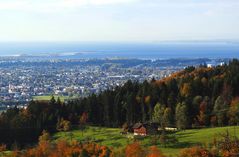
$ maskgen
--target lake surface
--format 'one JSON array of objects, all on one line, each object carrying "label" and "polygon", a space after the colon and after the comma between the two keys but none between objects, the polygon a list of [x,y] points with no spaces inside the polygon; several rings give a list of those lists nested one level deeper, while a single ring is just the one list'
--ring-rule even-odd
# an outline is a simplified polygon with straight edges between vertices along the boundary
[{"label": "lake surface", "polygon": [[70,42],[54,42],[48,43],[44,42],[26,43],[6,42],[4,43],[0,43],[0,56],[28,55],[39,56],[46,56],[51,55],[52,57],[69,58],[110,58],[114,57],[133,58],[158,59],[177,58],[239,58],[239,42],[172,42],[150,43],[104,43]]}]

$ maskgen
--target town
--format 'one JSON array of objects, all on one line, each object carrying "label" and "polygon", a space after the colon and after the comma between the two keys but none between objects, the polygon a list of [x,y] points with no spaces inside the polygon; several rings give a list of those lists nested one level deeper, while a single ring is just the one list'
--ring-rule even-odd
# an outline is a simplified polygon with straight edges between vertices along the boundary
[{"label": "town", "polygon": [[55,95],[69,98],[74,98],[85,97],[92,93],[98,93],[105,90],[114,88],[114,87],[123,85],[128,80],[142,82],[146,80],[158,79],[166,77],[173,73],[191,65],[200,65],[213,66],[221,64],[228,61],[227,59],[178,59],[156,60],[130,59],[115,58],[109,59],[84,59],[64,60],[60,59],[44,60],[30,60],[22,58],[6,58],[2,57],[0,60],[0,110],[4,110],[13,106],[26,107],[27,103],[38,96],[46,96]]}]

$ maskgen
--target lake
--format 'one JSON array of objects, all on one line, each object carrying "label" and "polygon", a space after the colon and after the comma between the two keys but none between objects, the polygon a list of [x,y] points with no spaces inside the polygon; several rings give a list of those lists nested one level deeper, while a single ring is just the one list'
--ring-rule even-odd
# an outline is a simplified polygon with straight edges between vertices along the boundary
[{"label": "lake", "polygon": [[129,43],[97,42],[37,42],[21,42],[23,43],[15,42],[2,42],[0,45],[0,56],[28,55],[39,56],[50,56],[52,57],[77,59],[82,58],[110,58],[114,57],[131,58],[157,59],[178,58],[239,58],[239,42],[170,42],[148,43]]}]

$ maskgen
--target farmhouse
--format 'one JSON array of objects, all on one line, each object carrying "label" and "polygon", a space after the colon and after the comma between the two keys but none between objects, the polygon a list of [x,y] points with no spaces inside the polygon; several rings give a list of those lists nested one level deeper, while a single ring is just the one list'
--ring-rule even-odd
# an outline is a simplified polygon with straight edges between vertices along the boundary
[{"label": "farmhouse", "polygon": [[155,134],[157,133],[157,129],[158,129],[157,125],[153,123],[143,123],[145,124],[141,123],[136,123],[136,125],[135,123],[133,127],[132,127],[134,135],[147,136],[145,135]]}]

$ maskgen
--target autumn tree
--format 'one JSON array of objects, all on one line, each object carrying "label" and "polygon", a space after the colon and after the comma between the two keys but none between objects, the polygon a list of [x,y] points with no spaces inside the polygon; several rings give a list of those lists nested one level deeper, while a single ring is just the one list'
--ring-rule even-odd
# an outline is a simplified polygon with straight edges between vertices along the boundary
[{"label": "autumn tree", "polygon": [[6,155],[5,152],[7,149],[6,150],[6,145],[4,144],[0,144],[0,156],[5,156]]},{"label": "autumn tree", "polygon": [[221,150],[222,156],[223,157],[238,157],[239,153],[239,141],[237,137],[235,136],[231,136],[228,131],[227,129],[226,133],[222,134],[221,135],[222,138],[218,141],[219,147],[220,152]]},{"label": "autumn tree", "polygon": [[49,143],[50,139],[50,135],[45,129],[44,131],[43,129],[42,134],[43,135],[39,136],[39,143],[43,142],[44,141],[48,141]]},{"label": "autumn tree", "polygon": [[[44,129],[41,136],[39,136],[39,140],[38,145],[34,151],[34,149],[31,151],[38,152],[36,153],[40,156],[47,156],[47,154],[51,151],[49,150],[50,146],[50,134],[46,131]],[[34,153],[32,152],[30,151],[30,153]]]},{"label": "autumn tree", "polygon": [[227,116],[229,120],[229,124],[232,125],[238,125],[239,123],[239,98],[234,99],[231,103],[230,106],[230,107],[227,113]]},{"label": "autumn tree", "polygon": [[203,101],[200,103],[199,110],[199,115],[197,115],[197,119],[198,119],[200,125],[204,126],[208,126],[210,122],[209,120],[210,118],[210,110],[208,97],[205,97]]},{"label": "autumn tree", "polygon": [[67,120],[65,120],[62,118],[58,121],[57,125],[57,129],[58,131],[62,131],[66,132],[71,130],[71,122]]},{"label": "autumn tree", "polygon": [[128,157],[145,157],[146,155],[146,151],[138,142],[134,142],[134,143],[127,145],[126,149],[125,150],[125,156]]},{"label": "autumn tree", "polygon": [[80,128],[82,132],[82,136],[83,136],[83,132],[85,128],[86,123],[88,119],[88,115],[85,111],[80,117],[79,124],[79,128]]},{"label": "autumn tree", "polygon": [[149,148],[149,154],[148,152],[147,157],[167,157],[164,155],[163,154],[156,146],[153,146]]},{"label": "autumn tree", "polygon": [[190,95],[192,89],[191,88],[190,84],[188,83],[184,83],[180,91],[182,96],[187,97]]},{"label": "autumn tree", "polygon": [[178,157],[212,157],[214,156],[210,153],[211,152],[203,148],[199,147],[193,147],[191,148],[186,148],[181,150]]},{"label": "autumn tree", "polygon": [[112,150],[105,146],[101,146],[95,143],[88,143],[82,144],[78,142],[74,141],[70,143],[66,141],[62,140],[58,140],[58,141],[46,144],[45,143],[41,143],[34,147],[29,149],[25,149],[24,151],[16,151],[12,153],[8,156],[11,157],[89,157],[93,156],[102,157],[109,157],[113,155]]}]

